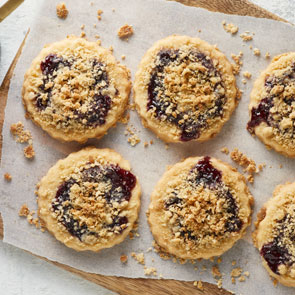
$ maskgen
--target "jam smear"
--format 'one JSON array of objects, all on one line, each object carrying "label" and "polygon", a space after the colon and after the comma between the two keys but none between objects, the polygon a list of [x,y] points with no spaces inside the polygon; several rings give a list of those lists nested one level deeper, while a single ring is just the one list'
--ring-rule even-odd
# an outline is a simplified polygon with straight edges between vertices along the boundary
[{"label": "jam smear", "polygon": [[167,208],[175,204],[178,204],[182,202],[182,200],[176,196],[175,197],[171,197],[167,200],[165,202],[165,208]]},{"label": "jam smear", "polygon": [[263,246],[260,251],[261,256],[265,259],[267,263],[270,268],[274,273],[279,274],[278,267],[282,264],[287,264],[289,260],[290,256],[286,248],[279,246],[276,240],[276,238],[274,241],[264,245]]},{"label": "jam smear", "polygon": [[227,212],[231,214],[231,215],[228,219],[225,225],[227,231],[232,232],[239,232],[241,229],[243,225],[243,223],[238,216],[238,208],[234,199],[230,191],[227,191],[226,196],[227,203],[228,205]]},{"label": "jam smear", "polygon": [[269,125],[270,110],[273,106],[273,98],[265,98],[261,100],[261,101],[257,107],[258,108],[252,108],[251,113],[251,118],[247,125],[247,128],[250,133],[254,133],[254,128],[263,122],[267,123]]},{"label": "jam smear", "polygon": [[221,176],[222,178],[221,172],[214,167],[213,166],[210,161],[210,157],[206,156],[198,162],[194,169],[196,169],[198,173],[197,174],[196,181],[197,183],[201,183],[201,182],[212,187],[216,186],[216,184],[221,183]]},{"label": "jam smear", "polygon": [[44,58],[46,59],[40,63],[40,68],[43,74],[44,75],[49,76],[47,75],[52,75],[55,70],[58,69],[59,65],[59,64],[63,62],[63,58],[59,57],[55,54],[50,54]]}]

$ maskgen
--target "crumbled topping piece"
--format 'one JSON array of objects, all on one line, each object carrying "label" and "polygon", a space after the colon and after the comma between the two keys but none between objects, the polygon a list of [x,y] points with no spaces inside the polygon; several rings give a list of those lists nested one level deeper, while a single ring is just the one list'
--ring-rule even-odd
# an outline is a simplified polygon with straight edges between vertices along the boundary
[{"label": "crumbled topping piece", "polygon": [[125,54],[124,56],[123,54],[121,57],[122,60],[125,60],[126,58]]},{"label": "crumbled topping piece", "polygon": [[219,266],[213,266],[212,269],[212,275],[215,277],[221,277],[222,275],[220,272],[219,268],[217,267]]},{"label": "crumbled topping piece", "polygon": [[123,263],[127,263],[128,259],[128,256],[124,255],[121,255],[120,257],[120,261]]},{"label": "crumbled topping piece", "polygon": [[67,16],[69,11],[68,10],[64,2],[57,4],[56,9],[56,13],[59,18],[65,19]]},{"label": "crumbled topping piece", "polygon": [[95,24],[93,24],[93,27],[96,28],[98,26]]},{"label": "crumbled topping piece", "polygon": [[110,46],[109,49],[111,53],[112,51],[112,54],[114,50],[113,46]]},{"label": "crumbled topping piece", "polygon": [[240,276],[238,279],[238,281],[243,282],[246,280],[244,276]]},{"label": "crumbled topping piece", "polygon": [[222,281],[223,281],[221,277],[217,282],[217,285],[220,290],[222,287]]},{"label": "crumbled topping piece", "polygon": [[11,125],[10,127],[10,131],[15,138],[16,138],[16,142],[25,143],[32,139],[31,132],[28,130],[24,130],[24,126],[22,122],[18,121],[20,122]]},{"label": "crumbled topping piece", "polygon": [[245,271],[243,274],[244,276],[249,277],[250,275],[249,271]]},{"label": "crumbled topping piece", "polygon": [[236,264],[236,260],[233,260],[231,264],[233,265],[231,266],[235,266]]},{"label": "crumbled topping piece", "polygon": [[28,204],[23,204],[19,211],[19,216],[22,217],[27,217],[29,215],[30,211],[27,205]]},{"label": "crumbled topping piece", "polygon": [[204,289],[202,281],[194,281],[193,285],[199,289],[200,290],[204,290]]},{"label": "crumbled topping piece", "polygon": [[259,56],[260,56],[261,53],[259,49],[258,48],[254,48],[253,51],[254,55]]},{"label": "crumbled topping piece", "polygon": [[267,52],[266,51],[265,56],[266,59],[270,58],[270,54],[271,53]]},{"label": "crumbled topping piece", "polygon": [[130,143],[130,145],[134,147],[135,146],[142,141],[140,139],[137,135],[133,134],[135,135],[130,136],[128,139],[128,143]]},{"label": "crumbled topping piece", "polygon": [[144,142],[144,147],[148,147],[149,143],[148,142]]},{"label": "crumbled topping piece", "polygon": [[231,277],[235,277],[235,278],[240,276],[243,270],[241,268],[237,267],[238,268],[234,268],[231,272]]},{"label": "crumbled topping piece", "polygon": [[4,179],[9,182],[12,180],[12,176],[8,173],[5,173],[4,175]]},{"label": "crumbled topping piece", "polygon": [[239,55],[231,54],[231,56],[235,63],[233,66],[233,73],[236,75],[240,73],[240,70],[243,64],[243,61],[242,63],[241,59],[243,56],[243,52],[239,52],[239,54],[237,54]]},{"label": "crumbled topping piece", "polygon": [[221,150],[221,152],[227,155],[229,154],[229,149],[227,147],[223,147]]},{"label": "crumbled topping piece", "polygon": [[254,160],[248,157],[236,148],[230,154],[231,159],[235,162],[240,166],[244,167],[244,172],[246,172],[249,174],[247,178],[250,183],[253,183],[254,180],[253,175],[254,173],[258,173],[259,171],[259,169],[257,169],[256,164]]},{"label": "crumbled topping piece", "polygon": [[278,280],[277,279],[273,279],[273,283],[274,287],[277,287],[278,283]]},{"label": "crumbled topping piece", "polygon": [[152,276],[157,276],[157,271],[155,267],[149,267],[149,268],[145,266],[144,267],[144,274],[148,276],[154,275]]},{"label": "crumbled topping piece", "polygon": [[242,79],[242,83],[245,84],[247,83],[246,79]]},{"label": "crumbled topping piece", "polygon": [[118,37],[122,39],[128,38],[129,37],[133,35],[134,31],[133,32],[133,27],[131,25],[125,24],[125,25],[121,27],[118,31]]},{"label": "crumbled topping piece", "polygon": [[243,74],[244,77],[248,79],[250,79],[252,75],[250,72],[246,71],[244,71]]},{"label": "crumbled topping piece", "polygon": [[138,253],[138,254],[134,252],[132,252],[131,255],[131,257],[135,259],[138,263],[143,265],[145,264],[145,260],[144,253]]},{"label": "crumbled topping piece", "polygon": [[251,33],[247,31],[247,32],[241,34],[240,36],[244,42],[247,42],[252,40],[253,38],[254,37],[250,34]]},{"label": "crumbled topping piece", "polygon": [[80,30],[84,30],[85,28],[85,24],[82,24],[80,28],[82,29]]},{"label": "crumbled topping piece", "polygon": [[35,152],[32,144],[28,145],[28,146],[24,148],[24,154],[26,158],[30,159],[34,158],[35,154]]},{"label": "crumbled topping piece", "polygon": [[103,12],[103,11],[99,9],[97,12],[97,17],[100,22],[101,19],[101,15]]},{"label": "crumbled topping piece", "polygon": [[217,262],[219,265],[222,261],[222,258],[220,257],[218,257]]},{"label": "crumbled topping piece", "polygon": [[123,124],[128,124],[128,123],[130,119],[130,114],[128,113],[127,112],[124,116],[119,119],[119,122]]},{"label": "crumbled topping piece", "polygon": [[87,35],[86,34],[83,30],[80,35],[81,38],[83,38]]},{"label": "crumbled topping piece", "polygon": [[237,28],[239,27],[231,23],[227,23],[224,21],[223,20],[222,24],[225,31],[232,34],[232,35],[237,33],[239,28]]}]

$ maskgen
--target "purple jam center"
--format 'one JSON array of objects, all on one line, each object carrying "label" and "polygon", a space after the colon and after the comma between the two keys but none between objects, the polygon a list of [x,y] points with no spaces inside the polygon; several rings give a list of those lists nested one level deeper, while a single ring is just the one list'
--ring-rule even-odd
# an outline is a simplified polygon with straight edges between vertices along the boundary
[{"label": "purple jam center", "polygon": [[266,98],[262,99],[257,108],[252,108],[251,113],[251,120],[248,122],[247,127],[250,133],[254,134],[254,128],[259,125],[263,122],[268,123],[266,124],[270,125],[269,116],[270,118],[270,110],[273,106],[273,99],[271,98]]},{"label": "purple jam center", "polygon": [[203,183],[208,186],[213,187],[217,185],[215,184],[221,183],[221,171],[220,171],[213,167],[211,163],[210,158],[211,157],[207,156],[198,162],[194,169],[196,169],[198,173],[197,175],[196,182],[199,183]]},{"label": "purple jam center", "polygon": [[[129,171],[123,169],[118,166],[111,165],[105,168],[98,166],[93,167],[83,170],[82,182],[90,182],[111,181],[111,188],[104,196],[108,203],[116,201],[119,202],[130,200],[132,190],[136,184],[136,177]],[[71,178],[70,180],[63,182],[58,189],[54,200],[53,201],[52,206],[53,210],[61,215],[61,222],[67,229],[71,235],[75,236],[81,240],[83,234],[93,235],[97,236],[97,233],[90,231],[86,224],[80,225],[78,221],[70,214],[71,204],[64,206],[63,202],[71,199],[69,195],[71,187],[77,182]],[[108,228],[113,228],[128,223],[128,217],[115,216],[111,224],[105,225]],[[60,213],[60,207],[62,207],[62,213]],[[120,232],[124,230],[123,228]]]},{"label": "purple jam center", "polygon": [[263,246],[260,251],[261,256],[263,256],[267,263],[269,267],[274,273],[279,274],[278,269],[279,265],[283,264],[287,264],[290,256],[286,248],[280,247],[277,243],[275,239],[273,242],[263,245]]},{"label": "purple jam center", "polygon": [[[106,71],[102,70],[103,64],[94,59],[92,62],[92,74],[94,79],[94,83],[90,87],[90,89],[94,90],[96,85],[104,81],[106,86],[100,88],[100,92],[94,95],[93,98],[88,107],[88,110],[84,113],[78,110],[73,110],[74,118],[76,120],[80,123],[86,119],[87,123],[85,125],[97,127],[96,126],[105,124],[107,115],[111,107],[112,102],[110,97],[101,93],[103,89],[107,88],[109,84],[108,76]],[[40,66],[43,76],[43,84],[38,88],[41,93],[47,94],[47,97],[44,101],[39,93],[36,97],[36,106],[40,111],[44,111],[51,103],[52,91],[53,87],[46,88],[45,85],[50,81],[54,83],[57,74],[55,73],[59,68],[66,67],[72,68],[76,59],[65,60],[63,57],[59,57],[55,54],[50,54],[41,62]],[[65,118],[64,124],[66,127],[70,118]],[[118,90],[116,90],[116,95],[118,95]]]},{"label": "purple jam center", "polygon": [[[155,68],[151,75],[151,78],[148,87],[148,97],[147,110],[153,109],[158,119],[164,118],[167,121],[177,126],[181,129],[181,133],[180,140],[186,142],[200,137],[200,129],[206,127],[208,118],[213,118],[222,116],[222,112],[223,106],[226,100],[225,96],[215,92],[216,98],[215,104],[212,108],[216,111],[208,113],[211,109],[208,110],[207,118],[206,120],[204,114],[197,115],[199,117],[193,117],[189,112],[181,112],[174,116],[171,114],[166,114],[166,110],[168,105],[167,102],[162,101],[158,96],[159,90],[164,88],[164,81],[158,75],[164,73],[165,67],[179,59],[179,50],[161,50],[158,54],[160,63]],[[189,56],[184,58],[184,60],[180,60],[180,62],[188,62],[190,58],[199,62],[211,72],[214,72],[214,75],[219,76],[221,75],[215,69],[211,59],[207,59],[203,53],[197,52],[191,52]],[[171,108],[172,112],[176,111],[177,108],[175,104]],[[188,120],[183,120],[184,115],[188,115],[190,119]],[[215,90],[220,83],[221,82],[215,85]]]}]

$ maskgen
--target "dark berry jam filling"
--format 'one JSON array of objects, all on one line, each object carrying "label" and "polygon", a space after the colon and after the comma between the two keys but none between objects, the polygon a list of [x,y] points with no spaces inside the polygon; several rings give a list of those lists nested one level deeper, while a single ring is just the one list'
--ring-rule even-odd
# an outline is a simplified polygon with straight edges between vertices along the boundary
[{"label": "dark berry jam filling", "polygon": [[[264,122],[269,126],[276,128],[278,128],[279,125],[270,113],[270,109],[274,106],[274,98],[282,93],[287,86],[294,85],[295,81],[295,63],[289,69],[282,73],[280,77],[274,76],[266,76],[264,86],[267,93],[267,96],[261,100],[258,106],[251,109],[251,116],[250,120],[247,125],[248,131],[252,134],[254,133],[254,129],[263,122]],[[294,94],[292,97],[282,99],[281,103],[285,104],[290,106],[295,100]],[[283,87],[281,91],[277,94],[271,92],[275,86]],[[279,122],[282,118],[282,114],[278,112],[280,116]]]},{"label": "dark berry jam filling", "polygon": [[270,268],[274,273],[279,274],[278,269],[279,265],[283,264],[287,264],[289,262],[289,258],[290,256],[288,252],[285,248],[279,246],[276,241],[272,242],[264,245],[263,246],[260,251],[261,256],[263,256],[267,263]]},{"label": "dark berry jam filling", "polygon": [[[129,171],[123,169],[118,166],[111,165],[106,167],[96,166],[85,169],[82,172],[82,182],[94,182],[98,183],[103,182],[110,182],[110,189],[105,192],[104,197],[107,202],[112,206],[112,202],[121,202],[130,200],[132,190],[136,184],[136,177]],[[80,239],[84,234],[97,236],[98,234],[89,230],[86,224],[80,225],[79,220],[77,220],[71,215],[70,211],[73,207],[70,198],[70,188],[78,182],[71,178],[60,185],[57,191],[55,198],[52,203],[53,210],[58,216],[62,224],[66,227],[70,234]],[[104,226],[108,228],[112,228],[128,223],[128,217],[114,216],[112,224],[105,224]],[[64,201],[69,201],[70,204],[64,205]],[[93,197],[90,191],[89,197]],[[119,231],[122,232],[123,228]]]},{"label": "dark berry jam filling", "polygon": [[[213,77],[220,77],[220,73],[215,68],[211,59],[202,53],[196,51],[192,51],[185,57],[181,59],[179,50],[167,50],[163,49],[158,54],[159,61],[151,74],[150,81],[148,85],[148,99],[147,108],[148,110],[152,109],[159,120],[166,121],[175,125],[181,130],[180,141],[190,141],[199,137],[202,128],[206,128],[208,124],[207,120],[218,117],[222,117],[222,113],[223,107],[226,102],[226,98],[224,94],[222,95],[218,93],[217,88],[222,82],[215,83],[214,89],[215,101],[213,106],[205,110],[202,110],[197,116],[194,112],[198,110],[198,105],[194,111],[192,110],[184,112],[177,111],[177,104],[167,97],[164,100],[160,95],[165,89],[164,80],[165,78],[164,73],[166,67],[172,64],[179,65],[183,63],[187,64],[191,62],[201,63]],[[171,110],[171,113],[166,113],[168,106]],[[195,78],[198,79],[198,73],[195,73]]]},{"label": "dark berry jam filling", "polygon": [[[92,77],[94,79],[94,83],[89,86],[89,90],[95,93],[88,102],[82,102],[81,107],[85,103],[88,111],[83,112],[79,109],[72,109],[73,118],[70,119],[70,117],[63,114],[62,109],[60,114],[64,117],[62,122],[64,126],[70,125],[69,121],[71,120],[90,127],[94,127],[105,124],[107,114],[111,108],[112,102],[110,96],[102,94],[102,90],[107,88],[109,85],[109,79],[107,73],[103,64],[94,59],[90,61],[89,60]],[[57,112],[52,105],[52,93],[55,81],[58,75],[58,71],[63,71],[63,68],[67,68],[72,70],[76,73],[79,69],[79,61],[72,57],[67,60],[54,54],[50,54],[39,64],[43,75],[42,80],[43,83],[39,86],[39,93],[36,97],[35,104],[38,110],[43,111],[49,106],[53,107],[53,113]],[[70,96],[72,94],[72,90],[75,90],[69,80],[67,84],[68,86],[72,87]],[[116,89],[116,95],[119,93]]]}]

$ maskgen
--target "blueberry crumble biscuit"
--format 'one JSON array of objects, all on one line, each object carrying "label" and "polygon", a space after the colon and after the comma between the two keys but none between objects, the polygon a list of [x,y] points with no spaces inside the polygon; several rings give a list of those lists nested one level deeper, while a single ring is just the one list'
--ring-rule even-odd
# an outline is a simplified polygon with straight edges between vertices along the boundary
[{"label": "blueberry crumble biscuit", "polygon": [[222,254],[233,246],[235,242],[243,236],[247,227],[250,223],[253,199],[246,185],[244,177],[229,165],[210,157],[196,157],[187,159],[183,162],[176,164],[166,172],[158,183],[152,194],[148,214],[148,219],[152,233],[157,243],[167,252],[183,259],[194,259],[203,258],[208,259]]},{"label": "blueberry crumble biscuit", "polygon": [[295,205],[295,183],[285,183],[287,184],[277,186],[274,191],[273,196],[262,208],[257,217],[256,228],[253,234],[253,240],[254,244],[258,249],[260,253],[264,267],[265,267],[270,275],[275,278],[281,283],[287,286],[295,287]]},{"label": "blueberry crumble biscuit", "polygon": [[248,123],[247,128],[251,134],[256,135],[267,147],[272,148],[278,152],[290,157],[295,157],[295,53],[289,52],[275,57],[265,71],[263,71],[255,83],[251,95],[251,99],[249,107],[250,115],[250,120]]},{"label": "blueberry crumble biscuit", "polygon": [[123,241],[131,230],[137,218],[140,205],[140,187],[136,178],[130,171],[130,164],[117,153],[109,149],[85,148],[56,163],[41,180],[37,187],[38,203],[38,212],[40,219],[44,222],[46,227],[56,238],[67,246],[78,251],[88,250],[95,251],[111,247]]},{"label": "blueberry crumble biscuit", "polygon": [[110,127],[114,125],[123,113],[127,104],[131,86],[129,79],[129,71],[117,62],[110,51],[101,47],[96,43],[72,36],[64,40],[45,46],[33,61],[31,66],[25,75],[22,93],[24,105],[31,119],[53,137],[65,141],[73,141],[84,142],[89,138],[98,138],[104,135]]},{"label": "blueberry crumble biscuit", "polygon": [[238,91],[230,62],[218,49],[202,40],[185,36],[179,36],[173,35],[157,42],[147,51],[140,64],[135,77],[134,87],[135,103],[144,125],[153,130],[159,137],[167,142],[185,142],[193,140],[204,141],[209,139],[219,132],[223,125],[230,117],[237,104]]}]

